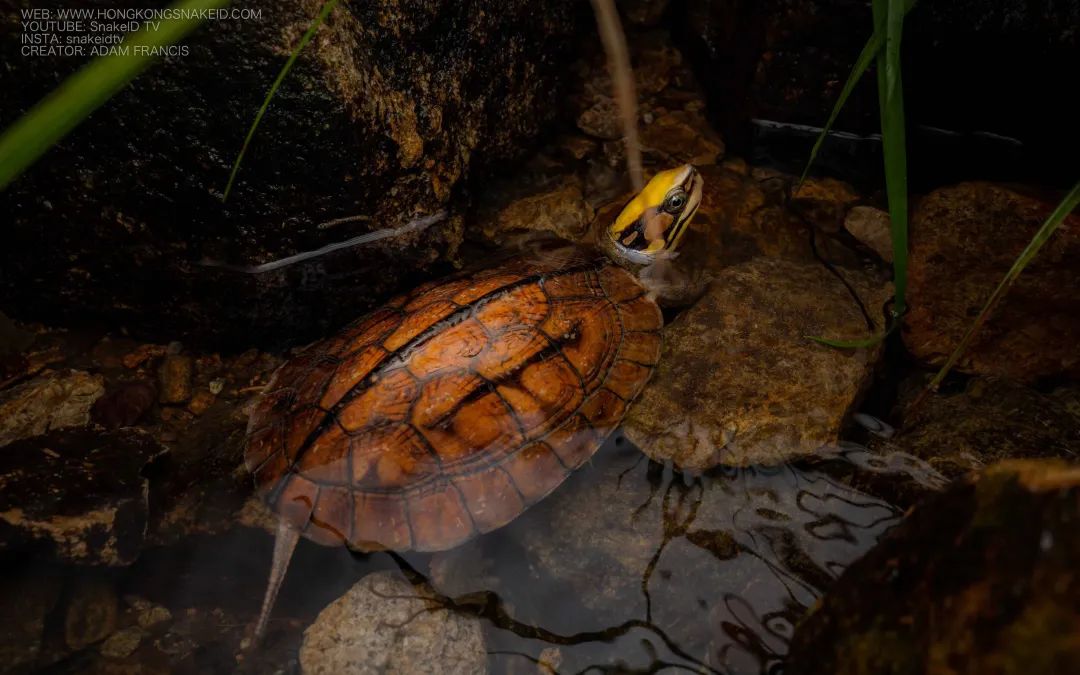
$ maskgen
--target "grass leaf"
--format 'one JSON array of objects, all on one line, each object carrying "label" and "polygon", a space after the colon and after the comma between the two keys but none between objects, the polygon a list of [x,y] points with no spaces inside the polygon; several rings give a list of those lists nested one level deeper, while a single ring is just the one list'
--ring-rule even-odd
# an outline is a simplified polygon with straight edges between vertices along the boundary
[{"label": "grass leaf", "polygon": [[873,0],[872,5],[877,31],[884,31],[884,45],[878,56],[877,70],[886,188],[891,224],[895,298],[892,311],[895,317],[902,317],[906,311],[907,264],[908,248],[908,198],[906,143],[906,128],[901,70],[900,48],[905,10],[904,0]]},{"label": "grass leaf", "polygon": [[993,292],[948,359],[929,384],[926,391],[935,391],[948,373],[965,353],[976,335],[1000,300],[1014,283],[1024,269],[1035,257],[1042,247],[1063,223],[1065,219],[1080,203],[1080,181],[1072,189],[1042,225],[1022,252]]},{"label": "grass leaf", "polygon": [[[882,333],[864,339],[848,341],[806,336],[817,343],[839,348],[856,348],[872,346],[882,341],[895,330],[906,310],[908,226],[906,131],[900,57],[900,47],[904,17],[916,3],[912,0],[872,0],[872,9],[875,29],[873,35],[863,50],[840,99],[812,152],[810,162],[850,91],[869,64],[861,61],[876,57],[879,102],[886,187],[891,223],[891,234],[893,247],[894,297],[891,327]],[[803,178],[811,165],[808,161]]]},{"label": "grass leaf", "polygon": [[227,200],[233,186],[243,159],[258,127],[272,99],[301,53],[336,6],[340,0],[326,0],[321,7],[318,14],[293,50],[268,91],[244,140],[241,148],[233,164],[228,181],[223,194],[222,201]]},{"label": "grass leaf", "polygon": [[[134,47],[162,47],[175,44],[203,21],[199,18],[163,18],[157,31],[145,27],[126,36],[119,46],[131,47],[130,53],[97,57],[67,79],[0,135],[0,189],[4,188],[99,107],[157,59],[148,49],[144,54]],[[221,8],[229,4],[228,0],[183,0],[171,6],[178,9],[197,10]]]}]

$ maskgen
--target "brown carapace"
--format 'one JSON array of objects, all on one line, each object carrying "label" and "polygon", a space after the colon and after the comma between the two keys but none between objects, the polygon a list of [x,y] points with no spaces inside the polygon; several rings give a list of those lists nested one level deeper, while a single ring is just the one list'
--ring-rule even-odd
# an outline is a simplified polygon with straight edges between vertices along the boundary
[{"label": "brown carapace", "polygon": [[[430,283],[391,301],[330,339],[313,345],[278,370],[250,416],[245,460],[262,495],[280,517],[271,578],[255,636],[260,637],[298,537],[359,550],[440,551],[507,524],[562,483],[571,472],[588,460],[617,425],[650,376],[660,354],[662,318],[658,305],[633,274],[597,251],[567,247],[545,255],[514,259],[492,268]],[[671,201],[668,191],[655,189],[660,180],[700,200],[700,181],[691,167],[659,175],[650,185],[657,199]],[[607,252],[618,259],[617,230],[613,229]],[[628,206],[646,216],[652,206],[639,199]],[[683,225],[693,210],[670,219],[675,226]]]}]

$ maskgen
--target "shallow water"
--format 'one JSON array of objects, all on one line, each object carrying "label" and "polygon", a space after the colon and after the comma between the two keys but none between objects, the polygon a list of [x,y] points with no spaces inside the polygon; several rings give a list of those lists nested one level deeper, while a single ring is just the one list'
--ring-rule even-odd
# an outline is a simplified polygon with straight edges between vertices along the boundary
[{"label": "shallow water", "polygon": [[[557,645],[561,659],[559,672],[652,672],[663,667],[730,673],[776,673],[796,621],[846,565],[870,548],[900,517],[902,509],[844,484],[823,471],[792,466],[724,470],[689,479],[643,460],[636,447],[618,442],[607,445],[557,493],[504,530],[448,556],[450,572],[435,576],[435,586],[455,591],[495,591],[504,605],[515,608],[513,619],[554,633],[546,640],[527,637],[520,626],[488,626],[491,655],[492,673],[518,668],[517,662],[539,658],[542,648]],[[835,452],[838,462],[864,459],[860,448],[853,446]],[[921,476],[929,486],[935,478],[931,469]]]},{"label": "shallow water", "polygon": [[[691,479],[647,460],[637,449],[617,436],[549,497],[508,526],[451,551],[432,555],[355,554],[302,540],[288,574],[264,644],[251,665],[252,672],[299,672],[297,653],[302,633],[318,612],[372,570],[389,569],[430,584],[445,607],[481,619],[491,673],[531,673],[542,660],[560,672],[664,672],[779,673],[795,623],[845,567],[867,550],[902,517],[903,507],[872,493],[877,477],[925,491],[941,486],[941,477],[913,457],[873,455],[853,443],[834,448],[809,465],[717,470]],[[257,613],[269,566],[271,537],[260,530],[240,527],[218,535],[193,536],[177,544],[147,549],[132,568],[110,574],[91,570],[84,574],[112,586],[121,597],[137,596],[168,607],[173,619],[147,639],[131,659],[174,672],[233,672],[240,639]],[[93,646],[55,664],[48,672],[99,672],[106,666]],[[74,567],[54,570],[71,587]]]}]

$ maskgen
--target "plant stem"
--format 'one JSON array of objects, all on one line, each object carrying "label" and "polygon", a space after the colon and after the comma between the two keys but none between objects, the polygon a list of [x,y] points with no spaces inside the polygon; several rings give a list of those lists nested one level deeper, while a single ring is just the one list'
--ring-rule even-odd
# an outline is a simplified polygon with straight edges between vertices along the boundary
[{"label": "plant stem", "polygon": [[268,91],[245,138],[241,148],[233,164],[228,181],[223,193],[222,201],[226,201],[232,189],[242,161],[261,121],[268,108],[269,104],[304,48],[311,40],[318,29],[337,5],[340,0],[328,0],[321,6],[318,14],[293,50]]}]

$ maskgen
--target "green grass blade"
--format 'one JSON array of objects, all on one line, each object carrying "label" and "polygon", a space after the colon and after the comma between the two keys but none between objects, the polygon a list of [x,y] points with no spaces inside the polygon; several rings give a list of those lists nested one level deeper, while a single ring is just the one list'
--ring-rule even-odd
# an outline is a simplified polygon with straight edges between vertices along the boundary
[{"label": "green grass blade", "polygon": [[878,56],[878,82],[887,198],[891,221],[895,298],[893,308],[894,317],[902,317],[906,311],[908,235],[908,198],[906,144],[906,128],[901,69],[900,49],[905,9],[904,0],[873,0],[872,6],[876,25],[884,28],[884,45]]},{"label": "green grass blade", "polygon": [[[879,101],[887,194],[891,221],[891,233],[893,246],[894,296],[891,325],[885,332],[858,340],[840,340],[811,336],[806,336],[817,343],[839,348],[858,348],[872,346],[882,341],[900,325],[900,319],[906,311],[908,232],[907,174],[905,121],[900,60],[900,47],[904,17],[914,6],[914,0],[873,0],[874,36],[868,42],[860,58],[876,55]],[[815,145],[815,152],[839,110],[834,108],[834,112]],[[852,73],[853,78],[861,67],[858,62]],[[854,85],[850,78],[845,90]],[[879,44],[878,49],[873,49],[876,40]],[[867,65],[861,64],[863,72]]]},{"label": "green grass blade", "polygon": [[[154,62],[158,58],[150,54],[139,54],[135,47],[162,47],[175,44],[203,21],[199,18],[162,19],[157,30],[143,28],[125,37],[119,45],[132,47],[130,54],[109,55],[97,57],[71,76],[0,135],[0,190],[7,186],[94,111]],[[178,9],[197,10],[221,8],[229,4],[228,0],[183,0],[171,6]]]},{"label": "green grass blade", "polygon": [[227,200],[236,179],[240,166],[257,129],[273,98],[302,51],[311,40],[319,28],[337,5],[340,0],[328,0],[321,6],[318,14],[293,50],[268,91],[245,138],[241,148],[233,164],[228,181],[223,193],[222,201]]},{"label": "green grass blade", "polygon": [[1080,181],[1072,189],[1047,219],[1015,261],[982,308],[979,314],[966,331],[960,342],[928,386],[928,390],[935,391],[948,373],[965,353],[975,336],[1000,300],[1014,283],[1023,270],[1035,257],[1043,246],[1062,224],[1067,216],[1080,204]]},{"label": "green grass blade", "polygon": [[[798,187],[803,184],[817,156],[824,141],[832,129],[837,118],[854,89],[878,54],[882,44],[882,31],[875,30],[864,46],[855,63],[847,79],[825,125],[819,133],[812,148],[807,162],[798,182]],[[915,6],[917,0],[906,0],[904,8],[905,15]]]}]

